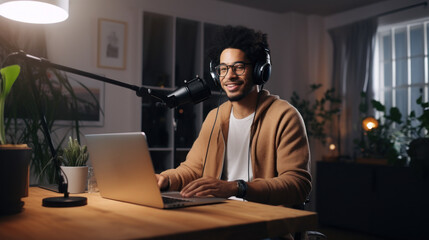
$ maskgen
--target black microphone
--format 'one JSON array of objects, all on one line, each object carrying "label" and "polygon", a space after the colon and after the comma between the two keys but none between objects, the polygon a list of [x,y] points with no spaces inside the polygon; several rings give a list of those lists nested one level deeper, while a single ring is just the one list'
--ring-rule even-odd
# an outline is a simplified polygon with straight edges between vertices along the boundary
[{"label": "black microphone", "polygon": [[173,92],[168,95],[166,101],[167,106],[171,108],[188,103],[192,102],[192,103],[196,104],[203,101],[207,99],[211,96],[211,92],[209,87],[206,82],[206,81],[196,76],[197,77],[189,81],[185,81],[185,86],[177,89]]}]

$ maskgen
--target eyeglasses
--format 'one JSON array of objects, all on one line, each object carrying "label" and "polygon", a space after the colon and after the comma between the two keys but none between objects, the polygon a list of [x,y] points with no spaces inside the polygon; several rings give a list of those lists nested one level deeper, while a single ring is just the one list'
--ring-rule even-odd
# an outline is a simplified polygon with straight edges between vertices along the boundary
[{"label": "eyeglasses", "polygon": [[228,74],[228,70],[231,68],[234,73],[239,76],[244,74],[245,73],[246,65],[251,65],[251,63],[239,62],[237,62],[232,65],[221,64],[215,67],[216,72],[219,76],[220,77],[224,77]]}]

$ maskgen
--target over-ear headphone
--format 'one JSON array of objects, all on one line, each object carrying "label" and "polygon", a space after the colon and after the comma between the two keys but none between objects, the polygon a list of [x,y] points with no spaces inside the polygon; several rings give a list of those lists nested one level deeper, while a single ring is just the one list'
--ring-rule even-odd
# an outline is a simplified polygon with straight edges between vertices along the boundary
[{"label": "over-ear headphone", "polygon": [[[271,63],[269,49],[264,49],[266,56],[265,61],[257,61],[255,65],[254,64],[253,79],[253,83],[257,85],[261,85],[266,83],[268,81],[271,74]],[[219,76],[216,71],[215,68],[216,67],[214,62],[210,60],[210,74],[212,78],[214,81],[215,85],[220,87],[220,81]]]},{"label": "over-ear headphone", "polygon": [[271,74],[271,62],[269,50],[265,48],[264,50],[266,55],[265,61],[263,62],[259,61],[255,64],[254,69],[253,80],[254,84],[259,85],[265,84],[268,81]]}]

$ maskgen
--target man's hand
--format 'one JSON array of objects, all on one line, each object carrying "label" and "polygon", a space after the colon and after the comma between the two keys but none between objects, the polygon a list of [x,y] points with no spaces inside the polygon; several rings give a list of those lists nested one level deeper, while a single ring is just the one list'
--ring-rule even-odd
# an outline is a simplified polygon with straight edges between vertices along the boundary
[{"label": "man's hand", "polygon": [[184,197],[191,197],[195,196],[200,197],[211,196],[223,198],[227,198],[236,195],[237,191],[237,182],[230,182],[209,177],[205,177],[193,181],[186,186],[182,189],[181,194]]},{"label": "man's hand", "polygon": [[156,174],[157,184],[158,182],[158,187],[161,189],[165,189],[167,188],[169,184],[169,180],[168,177],[163,176],[159,174]]}]

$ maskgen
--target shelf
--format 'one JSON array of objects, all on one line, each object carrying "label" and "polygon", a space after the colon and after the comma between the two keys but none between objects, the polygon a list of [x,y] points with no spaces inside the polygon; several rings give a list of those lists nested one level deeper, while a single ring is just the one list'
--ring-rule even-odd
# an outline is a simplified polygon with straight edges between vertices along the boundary
[{"label": "shelf", "polygon": [[[206,49],[213,44],[215,32],[220,26],[190,19],[144,11],[142,19],[143,19],[142,85],[146,88],[164,92],[167,94],[184,85],[184,81],[193,79],[198,75],[204,78],[212,90],[217,90],[209,74],[209,60],[206,54]],[[209,100],[196,105],[186,104],[173,109],[168,109],[162,106],[153,97],[143,96],[142,101],[142,122],[141,129],[146,133],[150,150],[153,155],[154,166],[157,172],[177,166],[183,161],[198,135],[203,121],[208,112],[218,106],[218,93],[214,92]]]}]

